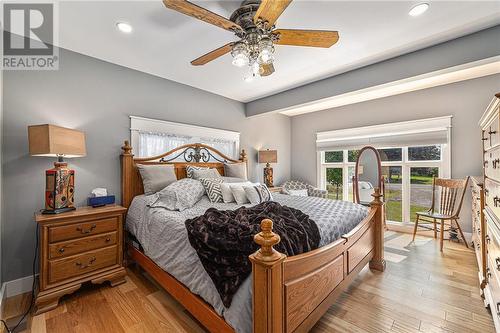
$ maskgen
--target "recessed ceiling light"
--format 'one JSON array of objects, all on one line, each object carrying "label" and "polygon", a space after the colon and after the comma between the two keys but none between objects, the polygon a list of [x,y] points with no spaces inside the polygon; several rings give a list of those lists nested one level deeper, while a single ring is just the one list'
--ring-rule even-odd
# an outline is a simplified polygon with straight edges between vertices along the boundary
[{"label": "recessed ceiling light", "polygon": [[422,14],[428,10],[429,6],[429,4],[427,3],[420,3],[411,8],[411,9],[408,14],[413,17],[418,16]]},{"label": "recessed ceiling light", "polygon": [[131,33],[133,29],[131,25],[129,23],[123,22],[120,22],[116,23],[116,26],[121,32],[126,33]]}]

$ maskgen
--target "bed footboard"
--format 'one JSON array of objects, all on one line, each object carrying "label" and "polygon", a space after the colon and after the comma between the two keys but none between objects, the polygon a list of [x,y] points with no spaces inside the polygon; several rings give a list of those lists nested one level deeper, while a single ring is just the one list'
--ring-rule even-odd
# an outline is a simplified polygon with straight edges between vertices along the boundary
[{"label": "bed footboard", "polygon": [[339,295],[368,263],[370,268],[384,272],[385,266],[383,250],[383,205],[379,189],[376,189],[369,214],[356,228],[337,241],[329,245],[310,252],[288,258],[284,255],[274,250],[273,246],[279,243],[280,237],[272,232],[272,220],[262,220],[261,227],[261,232],[254,237],[255,242],[262,248],[250,256],[253,272],[253,333],[308,332],[334,302]]}]

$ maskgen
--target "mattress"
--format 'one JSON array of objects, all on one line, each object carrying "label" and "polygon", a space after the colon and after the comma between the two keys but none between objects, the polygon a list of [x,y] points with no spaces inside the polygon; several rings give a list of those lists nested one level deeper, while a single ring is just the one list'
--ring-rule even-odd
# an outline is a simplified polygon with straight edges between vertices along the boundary
[{"label": "mattress", "polygon": [[[242,333],[252,332],[252,297],[251,276],[244,282],[234,296],[230,308],[225,308],[212,280],[204,269],[195,251],[190,245],[187,232],[184,224],[185,220],[202,215],[210,207],[225,210],[233,210],[241,206],[234,203],[213,203],[205,196],[193,207],[182,212],[169,210],[162,208],[152,208],[146,207],[154,197],[141,195],[134,198],[127,215],[126,222],[128,231],[133,233],[144,249],[144,253],[159,266],[212,306],[237,332]],[[369,208],[349,202],[332,200],[314,197],[302,197],[279,194],[273,194],[274,201],[286,206],[298,209],[311,217],[318,226],[321,238],[320,247],[333,242],[349,232],[367,216]]]}]

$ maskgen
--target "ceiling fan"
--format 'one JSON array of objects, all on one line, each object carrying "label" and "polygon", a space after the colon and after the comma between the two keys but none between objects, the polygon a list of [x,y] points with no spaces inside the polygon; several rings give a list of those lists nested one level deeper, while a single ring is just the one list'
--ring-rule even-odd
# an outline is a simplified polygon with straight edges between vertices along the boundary
[{"label": "ceiling fan", "polygon": [[235,10],[229,19],[223,17],[188,1],[182,0],[162,0],[166,7],[233,32],[240,40],[231,42],[208,53],[192,61],[191,65],[198,66],[203,65],[230,52],[233,58],[232,64],[238,67],[248,66],[249,70],[245,77],[245,81],[251,81],[254,77],[271,75],[275,70],[273,65],[275,45],[286,45],[329,48],[337,42],[339,37],[337,31],[286,29],[276,29],[274,23],[293,0],[244,0],[239,8]]}]

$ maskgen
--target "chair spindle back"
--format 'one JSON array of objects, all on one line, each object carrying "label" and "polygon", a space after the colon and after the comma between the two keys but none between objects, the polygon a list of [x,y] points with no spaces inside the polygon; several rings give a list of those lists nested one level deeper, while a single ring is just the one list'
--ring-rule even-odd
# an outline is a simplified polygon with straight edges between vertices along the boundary
[{"label": "chair spindle back", "polygon": [[[433,178],[433,194],[431,211],[444,215],[456,216],[458,217],[460,212],[467,187],[468,182],[470,177],[469,176],[464,179],[451,179]],[[435,205],[437,200],[439,200],[439,204]],[[436,191],[438,196],[436,199]]]}]

